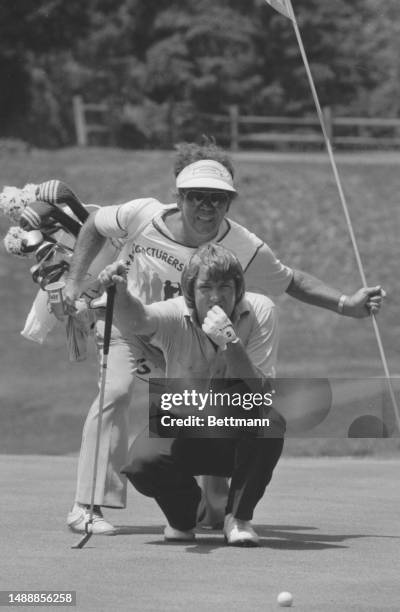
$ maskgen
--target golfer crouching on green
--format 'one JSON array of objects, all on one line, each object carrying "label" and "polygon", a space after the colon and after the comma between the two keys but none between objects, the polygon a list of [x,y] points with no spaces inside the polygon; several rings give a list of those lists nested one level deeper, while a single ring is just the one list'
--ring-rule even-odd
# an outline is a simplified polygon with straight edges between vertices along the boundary
[{"label": "golfer crouching on green", "polygon": [[[196,377],[208,381],[208,388],[213,379],[240,379],[251,393],[257,393],[268,384],[268,379],[274,377],[278,340],[278,329],[276,308],[272,301],[263,295],[245,292],[243,269],[233,253],[220,245],[211,243],[198,248],[184,267],[181,280],[183,296],[147,305],[127,292],[124,263],[116,262],[104,269],[99,278],[106,287],[115,282],[117,286],[115,317],[126,333],[150,336],[150,342],[163,351],[166,364],[166,378],[190,380]],[[264,438],[249,434],[234,438],[189,438],[177,435],[176,439],[149,437],[148,427],[136,438],[131,449],[129,462],[122,471],[139,492],[155,499],[169,521],[163,533],[166,541],[194,541],[194,529],[201,518],[203,503],[201,491],[194,476],[204,474],[231,477],[223,530],[227,544],[237,546],[257,546],[260,540],[250,523],[256,505],[263,496],[282,451],[283,445],[284,421],[271,409],[272,437]]]}]

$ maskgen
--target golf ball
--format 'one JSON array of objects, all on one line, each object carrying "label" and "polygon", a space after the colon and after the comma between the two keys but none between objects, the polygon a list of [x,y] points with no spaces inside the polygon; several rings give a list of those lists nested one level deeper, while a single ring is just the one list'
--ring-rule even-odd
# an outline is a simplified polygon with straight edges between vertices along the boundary
[{"label": "golf ball", "polygon": [[277,603],[282,607],[289,607],[291,606],[293,602],[293,598],[291,593],[286,591],[279,593],[279,594],[277,598]]}]

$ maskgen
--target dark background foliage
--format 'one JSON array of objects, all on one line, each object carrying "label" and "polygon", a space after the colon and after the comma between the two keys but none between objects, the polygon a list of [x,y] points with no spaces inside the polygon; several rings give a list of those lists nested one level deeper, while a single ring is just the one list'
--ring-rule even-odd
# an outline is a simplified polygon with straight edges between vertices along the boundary
[{"label": "dark background foliage", "polygon": [[[0,97],[1,137],[21,138],[36,146],[57,147],[73,143],[72,96],[80,93],[86,102],[106,101],[110,105],[116,144],[123,146],[163,146],[170,142],[171,112],[179,137],[192,138],[196,133],[199,114],[203,112],[226,113],[230,104],[238,104],[241,113],[305,116],[315,111],[291,23],[261,0],[144,0],[19,0],[15,3],[3,2],[0,7],[0,74],[2,93]],[[322,104],[331,106],[338,115],[399,116],[400,48],[400,8],[397,0],[378,3],[373,0],[292,0]]]}]

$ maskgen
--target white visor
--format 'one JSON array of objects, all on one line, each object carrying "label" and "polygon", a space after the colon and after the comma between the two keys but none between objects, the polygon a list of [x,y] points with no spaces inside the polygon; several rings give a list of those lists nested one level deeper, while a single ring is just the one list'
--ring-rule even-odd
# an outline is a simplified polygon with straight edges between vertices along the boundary
[{"label": "white visor", "polygon": [[233,179],[229,171],[221,164],[216,161],[207,159],[195,162],[187,166],[180,172],[176,178],[176,186],[178,189],[197,188],[201,188],[218,189],[236,193],[233,183]]}]

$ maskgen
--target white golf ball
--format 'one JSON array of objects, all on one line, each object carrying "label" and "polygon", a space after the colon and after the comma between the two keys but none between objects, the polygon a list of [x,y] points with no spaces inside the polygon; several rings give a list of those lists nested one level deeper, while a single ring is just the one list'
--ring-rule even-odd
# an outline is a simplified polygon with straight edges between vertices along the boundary
[{"label": "white golf ball", "polygon": [[279,594],[277,598],[277,603],[282,607],[289,607],[292,605],[293,601],[293,597],[291,593],[289,592],[284,591],[280,593]]}]

